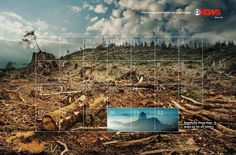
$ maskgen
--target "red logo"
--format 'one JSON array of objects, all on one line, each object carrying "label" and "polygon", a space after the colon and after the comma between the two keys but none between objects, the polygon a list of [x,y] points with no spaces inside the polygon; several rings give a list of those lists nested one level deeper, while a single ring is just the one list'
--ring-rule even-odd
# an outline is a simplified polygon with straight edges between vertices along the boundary
[{"label": "red logo", "polygon": [[198,15],[205,16],[221,16],[221,9],[196,9],[194,13],[196,16],[200,16]]}]

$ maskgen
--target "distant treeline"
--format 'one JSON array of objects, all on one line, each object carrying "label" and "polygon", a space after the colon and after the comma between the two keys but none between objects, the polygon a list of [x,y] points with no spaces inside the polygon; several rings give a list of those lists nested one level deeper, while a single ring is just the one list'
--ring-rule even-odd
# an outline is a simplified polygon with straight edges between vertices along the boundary
[{"label": "distant treeline", "polygon": [[[199,41],[191,41],[187,42],[183,41],[179,41],[179,43],[168,42],[162,41],[158,43],[156,43],[153,41],[149,42],[151,43],[145,42],[137,42],[133,43],[127,42],[122,43],[124,44],[118,45],[115,43],[110,43],[107,45],[104,42],[98,46],[96,47],[99,49],[107,48],[107,46],[110,47],[110,48],[119,47],[123,47],[130,48],[128,47],[145,48],[159,48],[165,50],[172,49],[176,49],[180,48],[185,49],[191,49],[206,48],[212,47],[219,48],[228,48],[235,47],[235,45],[234,41],[230,40],[231,41],[218,41],[214,44],[212,44],[197,40]],[[179,44],[179,48],[178,46]]]},{"label": "distant treeline", "polygon": [[[181,49],[201,49],[202,47],[205,49],[215,48],[216,49],[225,49],[229,48],[236,47],[236,46],[233,40],[227,41],[218,41],[214,44],[213,45],[206,42],[203,42],[200,40],[186,42],[182,42],[180,39],[179,44],[180,45],[178,48],[178,44],[169,42],[162,41],[158,43],[153,41],[149,42],[149,43],[145,41],[143,42],[135,42],[129,43],[131,42],[124,42],[123,44],[119,45],[112,43],[106,44],[105,40],[103,39],[102,43],[95,48],[100,49],[104,49],[105,51],[108,47],[111,48],[120,48],[118,47],[125,48],[139,48],[141,49],[154,48],[166,50],[176,49],[180,48]],[[9,61],[5,66],[4,69],[1,69],[0,67],[0,72],[14,70],[16,65],[16,62]],[[67,55],[70,55],[69,50],[67,50]],[[24,63],[23,66],[25,66],[28,64]]]}]

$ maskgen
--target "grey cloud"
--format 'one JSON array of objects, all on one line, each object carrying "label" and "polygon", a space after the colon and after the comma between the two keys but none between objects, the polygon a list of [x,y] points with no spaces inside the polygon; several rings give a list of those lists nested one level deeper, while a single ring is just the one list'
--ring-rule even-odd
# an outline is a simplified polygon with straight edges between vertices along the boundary
[{"label": "grey cloud", "polygon": [[[199,1],[192,1],[182,0],[178,1],[164,0],[151,0],[147,1],[137,0],[119,0],[119,7],[115,9],[110,17],[106,19],[99,20],[93,24],[88,27],[87,31],[94,31],[102,34],[103,35],[168,35],[187,35],[194,36],[201,35],[205,38],[211,42],[216,39],[225,40],[236,40],[234,25],[236,25],[235,10],[236,3],[232,0],[225,1],[217,0],[213,2]],[[223,19],[216,19],[213,17],[208,17],[194,16],[193,11],[197,8],[218,8],[222,9],[222,13]],[[156,11],[189,11],[192,13],[189,15],[165,15],[155,14]],[[179,34],[179,30],[181,27],[185,29],[183,33]],[[142,11],[150,12],[148,14],[143,14]],[[118,22],[122,21],[122,24],[113,24]],[[158,34],[156,32],[158,26],[160,31],[159,30]]]}]

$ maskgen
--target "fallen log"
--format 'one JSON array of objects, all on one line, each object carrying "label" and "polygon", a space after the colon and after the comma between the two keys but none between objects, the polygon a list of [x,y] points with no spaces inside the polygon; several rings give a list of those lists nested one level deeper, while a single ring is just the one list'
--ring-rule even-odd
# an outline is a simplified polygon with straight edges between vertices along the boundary
[{"label": "fallen log", "polygon": [[214,99],[206,99],[204,100],[205,102],[214,103],[229,104],[236,104],[236,100],[226,99],[216,99],[212,98]]},{"label": "fallen log", "polygon": [[86,111],[85,96],[81,96],[79,99],[72,103],[66,106],[54,111],[47,114],[42,117],[42,126],[43,130],[52,131],[56,131],[65,130],[72,125],[77,122],[83,122],[83,119],[85,111]]},{"label": "fallen log", "polygon": [[213,119],[213,120],[218,122],[222,121],[229,122],[235,122],[236,120],[236,115],[231,115],[227,113],[218,112],[210,111],[205,110],[200,107],[195,106],[188,104],[183,104],[183,106],[190,110],[198,111],[195,113],[197,113],[208,118]]},{"label": "fallen log", "polygon": [[236,123],[234,122],[218,122],[221,124],[225,126],[230,127],[234,129],[236,128]]},{"label": "fallen log", "polygon": [[90,131],[88,130],[95,131],[107,131],[107,127],[80,127],[76,128],[73,128],[72,131],[84,131],[82,130]]},{"label": "fallen log", "polygon": [[[122,87],[132,87],[137,88],[152,89],[157,89],[157,86],[149,83],[137,83],[135,84],[122,84]],[[114,86],[113,87],[115,86],[116,87],[119,87],[115,84],[109,84],[110,87]]]},{"label": "fallen log", "polygon": [[201,115],[211,119],[217,122],[222,122],[220,121],[229,122],[236,122],[236,115],[223,114],[221,113],[209,111],[204,110],[200,110],[199,113]]},{"label": "fallen log", "polygon": [[[198,113],[200,112],[194,112],[187,109],[182,106],[173,100],[171,101],[175,106],[176,107],[183,111],[192,115],[201,120],[206,121],[211,121],[210,119],[206,117],[201,115],[201,114]],[[220,131],[224,133],[226,133],[232,135],[236,135],[236,131],[232,129],[226,127],[218,123],[216,123],[215,128]]]},{"label": "fallen log", "polygon": [[156,135],[148,137],[135,140],[125,141],[114,141],[103,143],[103,145],[112,145],[118,147],[125,147],[139,145],[146,145],[156,140],[158,136],[159,135]]},{"label": "fallen log", "polygon": [[205,121],[209,121],[209,119],[203,116],[199,115],[199,113],[191,111],[182,106],[175,101],[173,100],[171,101],[175,106],[176,107],[183,111],[184,112],[196,117],[196,118],[200,118],[200,119]]},{"label": "fallen log", "polygon": [[81,93],[81,91],[69,91],[67,92],[59,92],[47,94],[38,94],[41,96],[49,96],[54,95],[67,94],[72,94]]},{"label": "fallen log", "polygon": [[91,102],[88,104],[88,109],[89,107],[88,114],[92,117],[91,120],[92,118],[92,122],[94,118],[107,108],[108,101],[106,97],[102,96],[97,98],[96,98]]},{"label": "fallen log", "polygon": [[226,104],[212,103],[204,103],[202,107],[202,108],[207,109],[221,109],[219,108],[228,109],[235,109],[235,105],[231,104]]},{"label": "fallen log", "polygon": [[183,105],[188,108],[186,109],[197,110],[201,109],[203,108],[195,105],[191,105],[186,103]]},{"label": "fallen log", "polygon": [[222,108],[218,109],[211,109],[211,111],[203,110],[205,109],[202,109],[206,107],[201,107],[195,106],[188,104],[185,103],[184,106],[185,107],[190,110],[199,111],[199,114],[204,115],[207,117],[209,117],[215,120],[216,121],[220,121],[233,122],[231,121],[235,122],[236,120],[236,116],[233,115],[236,113],[236,110],[232,109],[226,109]]},{"label": "fallen log", "polygon": [[221,108],[219,109],[211,109],[211,111],[225,114],[230,114],[235,115],[236,113],[236,109],[227,109]]},{"label": "fallen log", "polygon": [[203,104],[191,98],[181,95],[181,98],[185,99],[189,101],[190,101],[196,105],[202,106]]},{"label": "fallen log", "polygon": [[169,152],[167,153],[172,154],[172,152],[183,153],[188,153],[193,152],[197,153],[200,149],[199,147],[195,146],[192,147],[178,148],[162,149],[153,150],[141,152],[138,153],[142,155],[155,154],[160,154],[165,153]]},{"label": "fallen log", "polygon": [[200,106],[205,109],[212,109],[210,108],[214,109],[212,108],[216,109],[221,108],[229,109],[233,109],[236,107],[232,104],[225,104],[213,103],[215,104],[209,103],[202,103],[188,97],[181,95],[181,99],[182,98],[188,101],[189,101],[195,105],[198,106]]}]

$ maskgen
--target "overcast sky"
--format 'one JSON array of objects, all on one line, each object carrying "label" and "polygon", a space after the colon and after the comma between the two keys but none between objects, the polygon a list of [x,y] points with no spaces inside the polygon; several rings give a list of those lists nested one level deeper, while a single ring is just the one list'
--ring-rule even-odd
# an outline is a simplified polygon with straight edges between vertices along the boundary
[{"label": "overcast sky", "polygon": [[[235,28],[236,22],[235,10],[236,4],[235,0],[226,0],[228,1],[216,0],[193,1],[185,0],[142,0],[90,0],[42,0],[38,1],[34,0],[0,0],[0,68],[9,61],[15,61],[19,66],[30,61],[33,50],[21,46],[19,42],[26,31],[35,30],[38,37],[40,38],[39,43],[43,49],[53,53],[58,57],[64,54],[66,48],[73,50],[80,47],[80,42],[75,46],[76,42],[66,38],[82,37],[84,35],[118,35],[124,38],[133,35],[139,35],[152,36],[156,35],[167,36],[183,35],[196,36],[202,36],[210,42],[222,40],[236,40],[236,32]],[[213,17],[207,17],[195,16],[193,13],[196,8],[220,8],[222,11],[222,18],[217,19]],[[191,14],[182,15],[170,14],[158,14],[158,12],[165,12],[168,11],[181,11],[190,12]],[[59,53],[59,39],[60,43],[61,53]],[[64,34],[62,38],[62,31]]]}]

